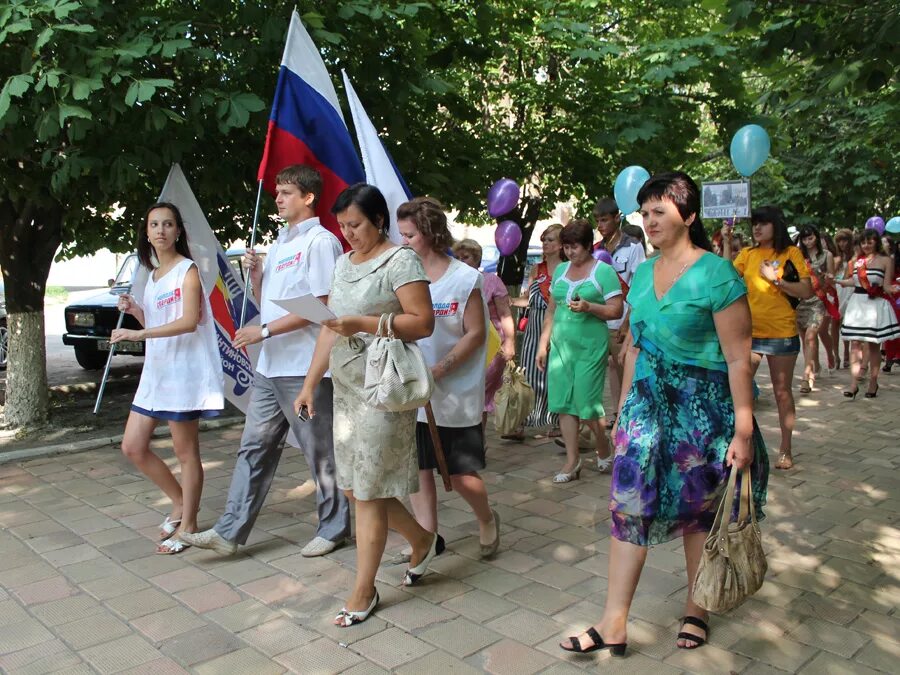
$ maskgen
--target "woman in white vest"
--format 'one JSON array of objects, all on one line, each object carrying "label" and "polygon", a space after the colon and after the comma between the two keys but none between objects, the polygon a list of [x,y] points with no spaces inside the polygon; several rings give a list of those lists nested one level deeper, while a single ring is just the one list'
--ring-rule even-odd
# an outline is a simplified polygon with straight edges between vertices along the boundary
[{"label": "woman in white vest", "polygon": [[[199,453],[199,419],[214,416],[224,407],[223,393],[224,383],[210,305],[201,285],[199,271],[192,260],[181,214],[172,203],[156,203],[148,209],[138,239],[138,254],[141,264],[150,272],[141,297],[121,296],[118,308],[134,317],[145,327],[141,330],[115,329],[109,342],[146,341],[144,366],[122,441],[122,452],[167,495],[172,504],[172,510],[162,524],[157,554],[178,554],[188,546],[179,539],[179,532],[197,532],[197,517],[203,482],[203,471]],[[181,474],[180,485],[166,464],[149,448],[152,434],[159,421],[168,422]]]},{"label": "woman in white vest", "polygon": [[[431,336],[418,341],[436,381],[432,402],[440,440],[445,454],[453,488],[471,507],[479,523],[480,552],[483,558],[493,556],[499,547],[499,522],[497,514],[489,505],[485,483],[477,471],[485,469],[485,446],[482,422],[485,394],[486,332],[486,309],[482,293],[483,277],[479,271],[447,255],[447,251],[453,242],[441,204],[430,197],[419,197],[400,206],[397,213],[398,228],[405,241],[419,256],[429,280],[436,325]],[[419,410],[416,437],[419,460],[419,492],[409,496],[417,521],[427,530],[437,533],[437,498],[434,477],[436,465],[432,441],[424,410]],[[443,538],[438,537],[437,547],[439,552],[444,548]]]}]

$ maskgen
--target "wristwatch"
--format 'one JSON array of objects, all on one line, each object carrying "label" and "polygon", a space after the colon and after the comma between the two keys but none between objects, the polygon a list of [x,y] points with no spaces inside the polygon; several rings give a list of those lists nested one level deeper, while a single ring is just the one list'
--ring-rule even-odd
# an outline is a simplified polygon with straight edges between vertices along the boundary
[{"label": "wristwatch", "polygon": [[271,335],[270,331],[266,323],[261,326],[261,337],[264,339],[268,339]]},{"label": "wristwatch", "polygon": [[779,277],[772,282],[776,287],[780,287],[782,285],[782,281]]}]

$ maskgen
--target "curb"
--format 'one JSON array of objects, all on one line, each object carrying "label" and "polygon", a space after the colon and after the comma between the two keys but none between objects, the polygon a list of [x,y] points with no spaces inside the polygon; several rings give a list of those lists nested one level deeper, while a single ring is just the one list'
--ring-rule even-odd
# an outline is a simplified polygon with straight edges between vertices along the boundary
[{"label": "curb", "polygon": [[[66,443],[4,452],[0,452],[0,465],[21,461],[52,456],[73,454],[115,445],[121,443],[124,433],[109,437],[101,437]],[[200,425],[200,432],[234,426],[244,423],[244,417],[232,417],[219,419],[201,420]],[[168,426],[157,428],[154,432],[153,437],[166,437],[171,435]]]}]

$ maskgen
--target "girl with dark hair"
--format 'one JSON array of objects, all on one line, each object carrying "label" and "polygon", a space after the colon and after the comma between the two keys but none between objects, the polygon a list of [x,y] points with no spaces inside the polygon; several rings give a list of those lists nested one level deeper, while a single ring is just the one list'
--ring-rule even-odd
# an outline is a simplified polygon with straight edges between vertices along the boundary
[{"label": "girl with dark hair", "polygon": [[900,327],[891,302],[895,293],[900,292],[900,288],[893,286],[895,269],[894,260],[885,254],[880,236],[876,230],[865,230],[861,236],[860,245],[861,253],[852,263],[853,277],[837,282],[844,286],[852,286],[854,290],[844,315],[841,331],[842,339],[851,340],[851,387],[843,392],[845,397],[855,399],[861,374],[861,364],[864,358],[863,347],[865,343],[868,360],[869,384],[865,396],[869,398],[876,398],[878,389],[878,376],[881,360],[880,345],[888,341],[900,337]]},{"label": "girl with dark hair", "polygon": [[[162,490],[172,503],[172,510],[160,527],[162,540],[156,553],[177,554],[189,546],[179,538],[179,534],[197,532],[196,518],[203,486],[203,470],[199,453],[199,419],[216,415],[224,406],[224,380],[209,303],[201,285],[198,269],[192,260],[180,211],[172,203],[157,203],[148,209],[138,239],[138,258],[150,274],[139,300],[131,295],[121,295],[118,304],[119,310],[134,316],[144,330],[115,329],[109,342],[146,341],[144,366],[122,442],[122,453]],[[161,420],[168,422],[181,472],[181,485],[168,467],[150,448],[152,433]]]},{"label": "girl with dark hair", "polygon": [[413,585],[424,575],[437,551],[440,538],[420,526],[400,500],[419,489],[416,443],[416,411],[386,412],[368,405],[364,394],[367,353],[383,315],[393,314],[393,335],[407,343],[431,336],[435,324],[428,278],[417,255],[409,248],[396,246],[388,239],[389,211],[382,193],[375,187],[361,182],[341,192],[332,208],[344,237],[353,249],[338,259],[328,305],[339,318],[324,321],[303,387],[294,402],[295,412],[315,416],[314,391],[330,367],[334,393],[334,451],[337,483],[354,505],[356,520],[357,565],[355,583],[344,606],[334,619],[334,624],[345,629],[367,620],[379,602],[375,579],[385,547],[389,527],[399,532],[413,548],[403,585]]},{"label": "girl with dark hair", "polygon": [[831,334],[837,359],[837,368],[842,369],[850,369],[850,358],[849,353],[850,341],[843,340],[843,356],[841,360],[840,339],[840,325],[849,300],[853,293],[853,289],[838,283],[842,279],[851,278],[853,271],[851,263],[858,255],[858,247],[854,233],[848,229],[840,229],[833,235],[836,249],[835,260],[835,280],[841,321],[831,321]]},{"label": "girl with dark hair", "polygon": [[[800,250],[792,245],[782,210],[773,206],[764,206],[753,210],[751,215],[753,246],[742,249],[733,262],[738,274],[745,280],[752,321],[751,361],[754,376],[764,356],[767,360],[779,415],[781,434],[779,455],[775,468],[788,469],[793,466],[792,437],[796,416],[791,384],[795,365],[800,348],[795,309],[797,301],[811,297],[813,292],[808,267]],[[731,255],[730,242],[727,238],[724,242],[726,259]]]},{"label": "girl with dark hair", "polygon": [[[837,312],[837,299],[832,288],[835,268],[833,255],[823,246],[820,232],[815,226],[805,225],[800,229],[798,241],[800,250],[811,272],[810,280],[815,294],[807,299],[801,300],[796,309],[797,328],[801,336],[805,367],[803,383],[800,388],[801,393],[808,394],[812,392],[816,376],[820,369],[818,344],[822,325],[831,311]],[[834,368],[830,335],[826,332],[822,336],[826,351],[829,370]]]},{"label": "girl with dark hair", "polygon": [[753,419],[750,363],[751,321],[745,287],[730,261],[711,254],[698,226],[699,192],[695,183],[684,173],[662,173],[647,180],[637,197],[649,241],[661,254],[639,266],[630,286],[631,328],[627,346],[620,416],[613,427],[615,451],[609,509],[612,523],[606,603],[602,619],[582,634],[560,643],[562,649],[581,653],[609,648],[613,655],[625,655],[628,614],[650,547],[681,537],[685,556],[687,592],[684,616],[675,644],[682,649],[698,648],[708,640],[708,613],[693,602],[693,585],[705,541],[731,472],[750,466],[753,474],[753,495],[758,513],[765,501],[768,467],[765,445]]}]

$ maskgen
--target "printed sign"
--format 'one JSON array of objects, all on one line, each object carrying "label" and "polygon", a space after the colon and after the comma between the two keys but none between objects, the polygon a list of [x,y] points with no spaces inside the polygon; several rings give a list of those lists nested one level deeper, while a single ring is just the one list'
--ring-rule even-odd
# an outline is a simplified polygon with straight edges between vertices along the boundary
[{"label": "printed sign", "polygon": [[750,181],[718,181],[703,183],[702,192],[702,202],[701,217],[705,219],[749,218],[751,214]]}]

